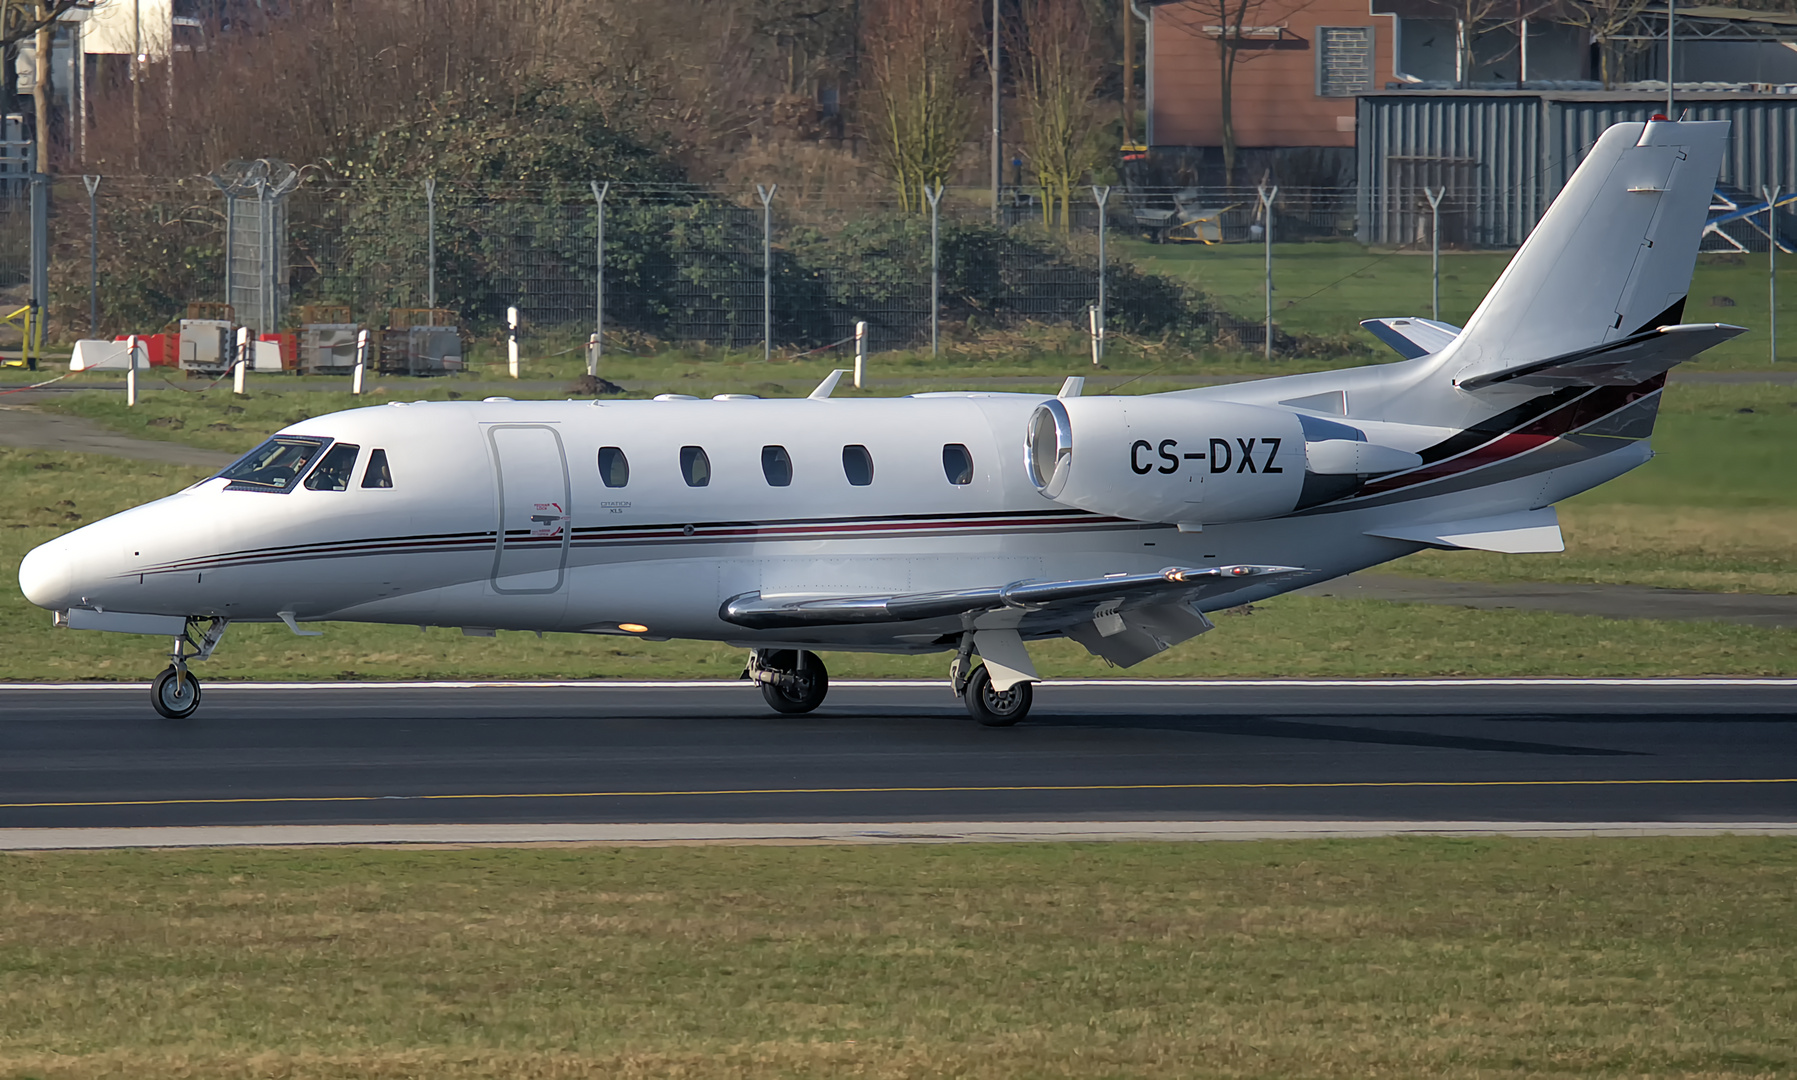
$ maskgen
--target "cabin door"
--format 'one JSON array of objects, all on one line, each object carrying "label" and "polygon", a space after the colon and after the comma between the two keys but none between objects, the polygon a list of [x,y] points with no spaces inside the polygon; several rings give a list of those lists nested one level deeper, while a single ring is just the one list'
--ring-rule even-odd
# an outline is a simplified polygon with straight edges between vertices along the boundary
[{"label": "cabin door", "polygon": [[491,585],[495,592],[513,594],[548,594],[562,589],[571,535],[570,481],[563,446],[556,428],[546,425],[492,425],[486,429],[496,470],[498,533]]}]

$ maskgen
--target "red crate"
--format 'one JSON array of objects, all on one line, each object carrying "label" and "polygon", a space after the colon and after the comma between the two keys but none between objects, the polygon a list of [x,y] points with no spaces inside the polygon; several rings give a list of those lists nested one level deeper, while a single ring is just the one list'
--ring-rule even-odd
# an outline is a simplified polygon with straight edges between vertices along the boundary
[{"label": "red crate", "polygon": [[265,342],[277,342],[280,347],[282,370],[287,373],[297,370],[299,365],[299,337],[297,333],[260,334],[257,340]]}]

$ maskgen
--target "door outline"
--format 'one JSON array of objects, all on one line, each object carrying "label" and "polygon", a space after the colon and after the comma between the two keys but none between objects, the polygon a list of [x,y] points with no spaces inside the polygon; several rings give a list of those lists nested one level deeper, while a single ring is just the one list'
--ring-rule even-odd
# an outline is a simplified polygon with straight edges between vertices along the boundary
[{"label": "door outline", "polygon": [[[507,595],[547,595],[560,591],[565,583],[567,562],[572,537],[571,478],[564,444],[555,425],[535,423],[500,423],[485,425],[494,472],[496,503],[495,551],[489,582],[495,593]],[[504,558],[506,542],[505,501],[505,477],[502,456],[495,434],[502,430],[546,431],[553,438],[562,476],[562,511],[565,523],[554,585],[542,588],[512,588],[500,585],[500,570]]]}]

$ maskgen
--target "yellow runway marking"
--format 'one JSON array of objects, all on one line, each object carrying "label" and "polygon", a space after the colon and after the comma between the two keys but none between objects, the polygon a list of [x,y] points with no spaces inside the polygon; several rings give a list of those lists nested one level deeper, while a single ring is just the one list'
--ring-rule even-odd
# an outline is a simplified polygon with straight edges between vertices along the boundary
[{"label": "yellow runway marking", "polygon": [[424,794],[420,795],[289,796],[1,803],[0,809],[271,804],[277,803],[302,804],[395,801],[503,800],[835,794],[1076,792],[1334,789],[1561,787],[1797,784],[1797,778],[1742,778],[1734,779],[1615,779],[1569,780],[1270,782],[1258,783],[1199,783],[1084,785],[939,786],[850,787],[828,788],[598,791],[590,792]]}]

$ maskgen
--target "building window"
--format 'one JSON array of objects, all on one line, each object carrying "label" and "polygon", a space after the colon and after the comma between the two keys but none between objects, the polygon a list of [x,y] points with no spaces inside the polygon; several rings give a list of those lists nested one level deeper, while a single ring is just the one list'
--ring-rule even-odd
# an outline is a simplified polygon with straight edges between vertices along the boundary
[{"label": "building window", "polygon": [[619,488],[627,486],[629,475],[629,464],[625,454],[619,447],[607,446],[599,449],[597,461],[599,474],[606,487]]},{"label": "building window", "polygon": [[950,483],[957,486],[970,485],[973,477],[973,463],[971,455],[967,447],[961,444],[947,444],[943,447],[942,458],[945,475]]},{"label": "building window", "polygon": [[763,446],[761,456],[762,466],[767,483],[771,486],[785,487],[790,485],[792,478],[792,464],[788,452],[783,446],[775,445]]},{"label": "building window", "polygon": [[1317,95],[1325,97],[1349,97],[1373,91],[1374,53],[1374,29],[1370,27],[1317,27]]},{"label": "building window", "polygon": [[697,446],[686,446],[681,448],[679,457],[682,474],[687,485],[693,487],[701,487],[708,486],[711,476],[708,457],[703,449]]},{"label": "building window", "polygon": [[867,486],[872,483],[874,470],[871,454],[864,445],[848,445],[843,448],[842,458],[845,475],[852,486]]}]

